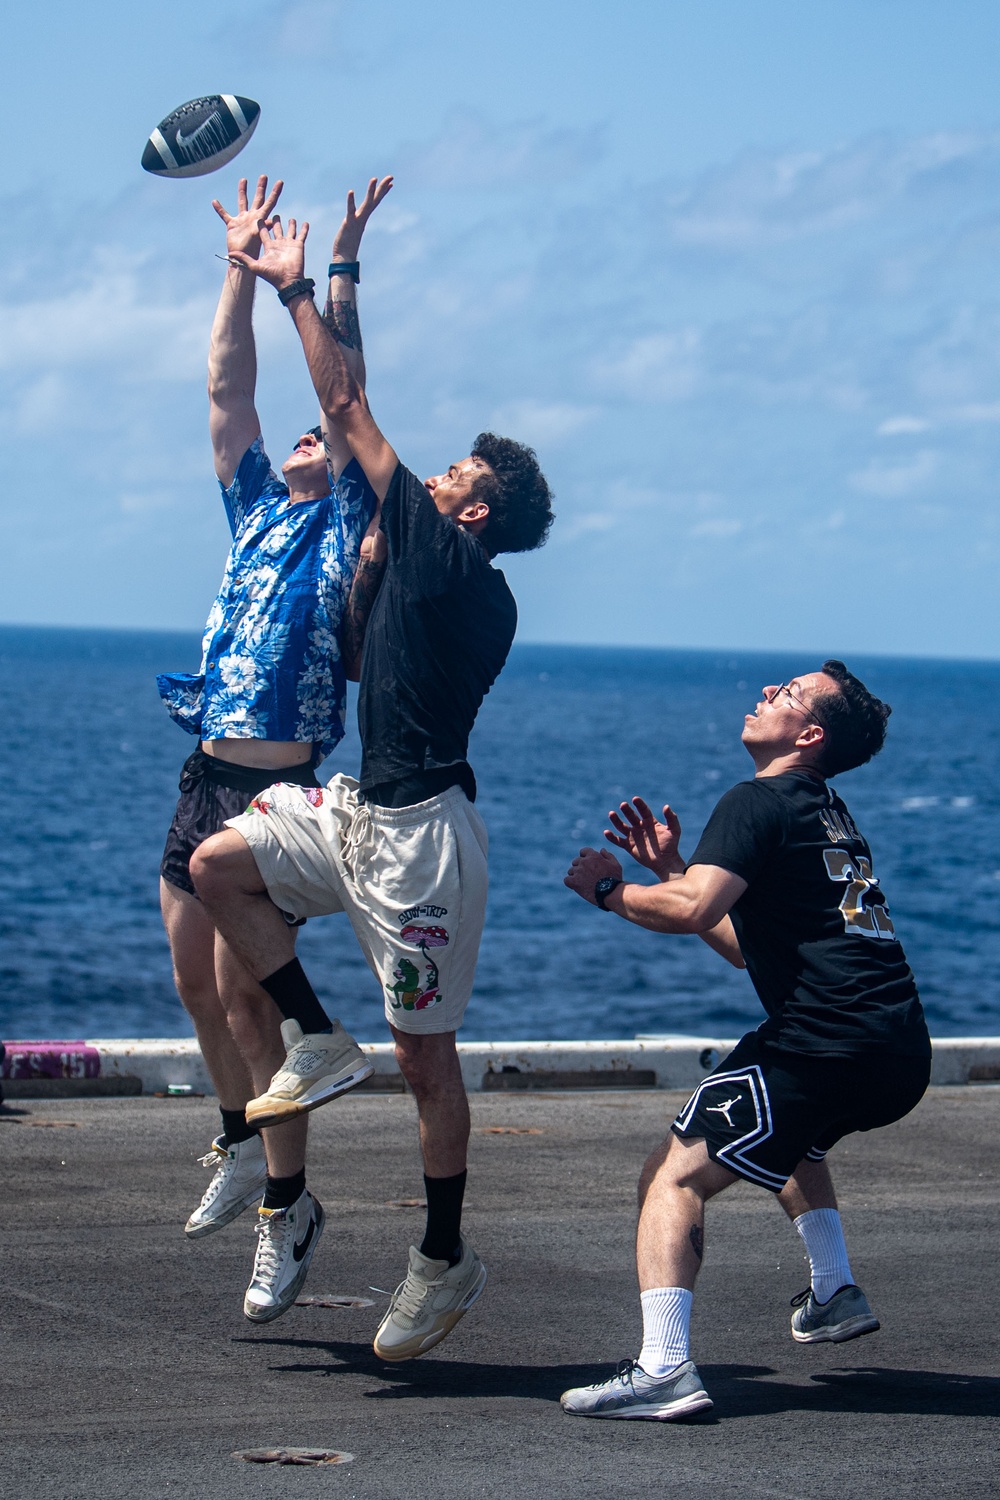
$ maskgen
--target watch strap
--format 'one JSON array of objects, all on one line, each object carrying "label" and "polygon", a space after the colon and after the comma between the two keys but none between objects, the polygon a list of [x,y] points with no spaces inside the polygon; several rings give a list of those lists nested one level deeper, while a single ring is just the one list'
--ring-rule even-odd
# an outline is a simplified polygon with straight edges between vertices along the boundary
[{"label": "watch strap", "polygon": [[305,294],[312,296],[316,282],[311,278],[300,278],[278,292],[278,298],[282,305],[287,307],[291,300],[300,295]]},{"label": "watch strap", "polygon": [[328,275],[331,279],[336,275],[349,275],[356,285],[360,282],[360,264],[357,260],[350,262],[332,262],[328,268]]},{"label": "watch strap", "polygon": [[605,902],[607,898],[623,881],[619,878],[605,876],[601,878],[595,885],[595,902],[601,910],[610,911]]}]

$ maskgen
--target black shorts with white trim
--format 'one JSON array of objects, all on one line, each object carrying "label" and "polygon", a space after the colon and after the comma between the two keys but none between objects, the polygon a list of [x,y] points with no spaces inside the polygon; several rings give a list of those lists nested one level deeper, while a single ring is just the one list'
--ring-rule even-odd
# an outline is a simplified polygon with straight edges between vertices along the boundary
[{"label": "black shorts with white trim", "polygon": [[778,1193],[802,1159],[820,1161],[842,1136],[887,1126],[910,1112],[924,1094],[930,1077],[930,1059],[877,1052],[852,1058],[829,1058],[783,1051],[750,1032],[697,1088],[672,1125],[673,1132],[684,1139],[705,1138],[711,1159],[744,1179]]}]

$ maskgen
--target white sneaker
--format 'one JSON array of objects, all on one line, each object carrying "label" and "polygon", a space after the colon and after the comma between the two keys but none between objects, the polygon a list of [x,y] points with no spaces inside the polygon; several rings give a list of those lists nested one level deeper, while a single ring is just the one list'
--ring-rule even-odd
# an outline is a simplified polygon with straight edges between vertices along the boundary
[{"label": "white sneaker", "polygon": [[418,1357],[442,1341],[482,1292],[486,1281],[486,1270],[476,1253],[462,1240],[462,1259],[452,1268],[446,1260],[429,1259],[411,1245],[409,1253],[409,1269],[406,1279],[396,1290],[374,1340],[374,1351],[384,1360],[397,1361]]},{"label": "white sneaker", "polygon": [[306,1190],[292,1207],[284,1209],[260,1209],[256,1231],[259,1237],[255,1257],[253,1275],[244,1300],[244,1315],[252,1321],[265,1322],[277,1318],[292,1305],[305,1280],[311,1259],[323,1230],[325,1215],[321,1204]]},{"label": "white sneaker", "polygon": [[258,1134],[227,1148],[223,1143],[224,1137],[220,1136],[213,1141],[211,1150],[199,1160],[202,1165],[216,1168],[213,1178],[199,1204],[184,1226],[186,1235],[192,1238],[202,1237],[223,1227],[251,1206],[260,1202],[266,1185],[266,1165],[263,1142]]},{"label": "white sneaker", "polygon": [[258,1127],[281,1123],[324,1104],[374,1074],[374,1066],[338,1021],[334,1021],[332,1033],[304,1034],[295,1020],[285,1020],[280,1027],[287,1054],[284,1065],[273,1077],[265,1093],[249,1102],[246,1111],[247,1122]]}]

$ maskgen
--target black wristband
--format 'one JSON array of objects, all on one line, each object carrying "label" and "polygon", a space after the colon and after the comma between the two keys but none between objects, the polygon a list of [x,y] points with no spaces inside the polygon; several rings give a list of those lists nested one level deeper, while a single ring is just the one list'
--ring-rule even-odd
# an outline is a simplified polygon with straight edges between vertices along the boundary
[{"label": "black wristband", "polygon": [[288,306],[289,302],[299,295],[305,294],[312,295],[316,284],[312,278],[300,278],[286,287],[278,291],[279,300],[283,306]]},{"label": "black wristband", "polygon": [[596,882],[594,890],[595,903],[602,911],[611,911],[606,905],[606,899],[617,887],[623,883],[620,878],[605,876]]},{"label": "black wristband", "polygon": [[357,260],[350,262],[332,262],[328,268],[328,275],[331,279],[334,275],[349,275],[356,285],[360,282],[360,264]]}]

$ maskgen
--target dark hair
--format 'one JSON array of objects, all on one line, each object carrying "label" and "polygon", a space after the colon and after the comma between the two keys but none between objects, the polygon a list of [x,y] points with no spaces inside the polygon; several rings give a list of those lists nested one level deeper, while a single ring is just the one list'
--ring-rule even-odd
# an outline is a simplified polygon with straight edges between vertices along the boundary
[{"label": "dark hair", "polygon": [[546,539],[554,517],[551,507],[551,491],[540,470],[534,449],[485,431],[477,436],[470,455],[487,465],[490,472],[479,476],[472,489],[472,497],[487,504],[490,512],[486,526],[478,536],[491,554],[529,551],[540,547]]},{"label": "dark hair", "polygon": [[837,690],[814,693],[810,705],[826,733],[819,766],[825,776],[831,777],[866,763],[883,748],[891,707],[870,693],[863,683],[847,669],[842,661],[831,659],[823,663],[821,671],[837,683]]}]

